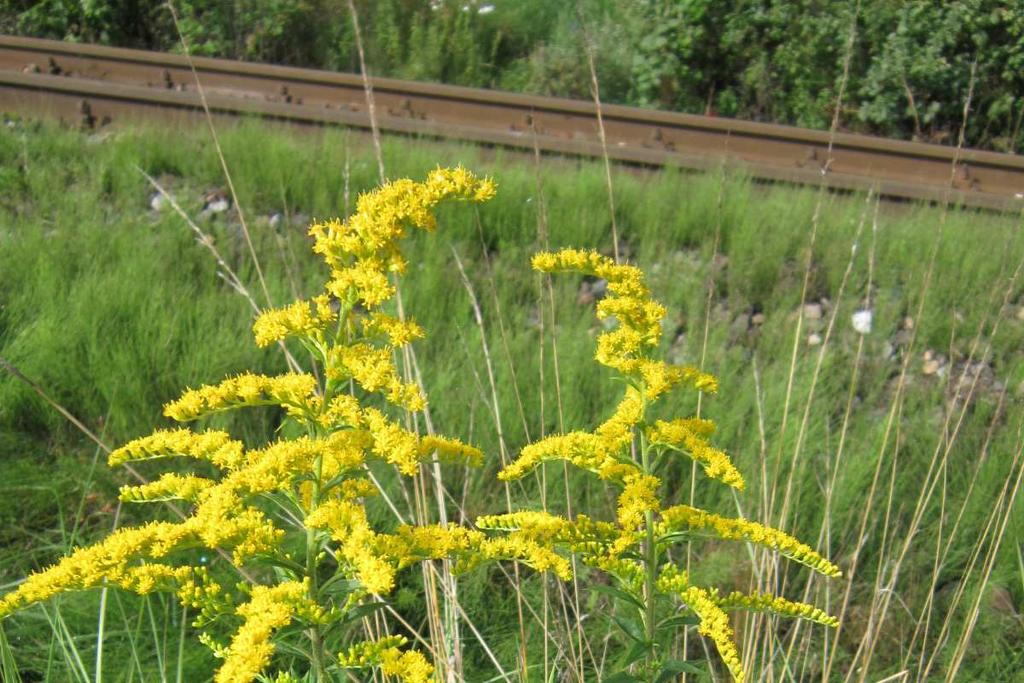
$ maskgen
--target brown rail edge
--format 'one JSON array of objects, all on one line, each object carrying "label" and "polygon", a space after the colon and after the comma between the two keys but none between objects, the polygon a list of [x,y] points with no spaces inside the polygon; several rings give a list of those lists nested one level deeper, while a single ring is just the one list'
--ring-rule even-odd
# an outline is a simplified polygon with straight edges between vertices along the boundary
[{"label": "brown rail edge", "polygon": [[[734,163],[756,178],[850,189],[873,188],[883,196],[940,201],[999,210],[1024,209],[1024,157],[990,152],[840,133],[833,137],[829,165],[829,132],[745,121],[606,105],[602,107],[609,158],[620,162],[703,170]],[[0,35],[0,110],[29,115],[50,111],[65,120],[93,127],[116,119],[155,115],[196,115],[202,104],[186,57],[179,55]],[[601,156],[595,106],[590,102],[381,78],[373,78],[378,126],[388,132],[465,140],[480,143],[570,155]],[[304,125],[370,127],[362,81],[359,75],[196,57],[193,62],[212,112],[219,115],[264,117]]]}]

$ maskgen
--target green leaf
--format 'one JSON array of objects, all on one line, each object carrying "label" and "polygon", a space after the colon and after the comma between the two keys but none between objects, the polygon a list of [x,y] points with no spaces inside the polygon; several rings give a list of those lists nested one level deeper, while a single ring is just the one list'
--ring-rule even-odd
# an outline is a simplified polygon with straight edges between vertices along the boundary
[{"label": "green leaf", "polygon": [[631,604],[641,611],[644,609],[643,603],[635,596],[621,589],[605,585],[595,584],[588,587],[590,590],[608,595],[614,598]]},{"label": "green leaf", "polygon": [[643,680],[627,671],[619,671],[607,677],[603,678],[601,683],[636,683]]},{"label": "green leaf", "polygon": [[658,676],[655,680],[655,683],[665,683],[672,680],[679,673],[699,674],[705,673],[703,669],[689,662],[681,660],[668,660],[661,663],[661,669]]},{"label": "green leaf", "polygon": [[638,641],[632,645],[626,653],[618,662],[618,666],[624,669],[648,655],[652,649],[650,641]]},{"label": "green leaf", "polygon": [[663,619],[657,626],[657,631],[660,632],[664,629],[674,628],[684,626],[692,626],[700,624],[700,618],[693,614],[679,614]]},{"label": "green leaf", "polygon": [[351,622],[356,621],[377,611],[384,608],[387,603],[383,602],[370,602],[359,605],[348,610],[345,612],[344,622]]},{"label": "green leaf", "polygon": [[613,617],[616,623],[628,636],[637,641],[644,641],[644,633],[640,624],[635,620],[617,615]]}]

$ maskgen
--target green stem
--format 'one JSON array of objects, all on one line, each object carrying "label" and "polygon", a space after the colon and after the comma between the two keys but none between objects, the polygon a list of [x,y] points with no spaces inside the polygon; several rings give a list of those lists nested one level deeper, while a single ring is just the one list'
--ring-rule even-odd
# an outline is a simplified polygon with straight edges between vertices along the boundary
[{"label": "green stem", "polygon": [[[648,670],[652,669],[654,654],[653,646],[656,634],[655,593],[655,584],[658,565],[658,551],[655,536],[653,511],[649,510],[645,512],[645,527],[644,558],[646,573],[644,589],[645,617],[644,621],[646,638],[650,646],[646,659]],[[651,475],[650,446],[642,430],[640,430],[641,456],[641,462],[644,474]],[[646,400],[643,407],[646,414]]]},{"label": "green stem", "polygon": [[[314,529],[306,527],[306,576],[310,583],[310,594],[313,599],[317,599],[319,589],[318,584],[318,565],[320,550]],[[323,639],[318,627],[314,625],[308,629],[308,634],[311,644],[311,662],[317,682],[328,680],[324,662],[324,654]],[[315,474],[310,503],[310,512],[319,507],[322,471],[322,457],[317,456],[314,466]]]}]

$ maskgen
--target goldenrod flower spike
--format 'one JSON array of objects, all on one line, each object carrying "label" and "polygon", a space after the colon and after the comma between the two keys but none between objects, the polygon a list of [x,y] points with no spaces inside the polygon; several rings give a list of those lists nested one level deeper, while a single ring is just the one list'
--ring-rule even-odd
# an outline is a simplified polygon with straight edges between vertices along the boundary
[{"label": "goldenrod flower spike", "polygon": [[342,667],[359,669],[377,667],[386,675],[395,676],[405,683],[429,683],[433,674],[433,667],[419,652],[400,649],[408,643],[407,639],[401,636],[387,636],[375,641],[367,641],[351,646],[346,652],[339,654],[339,661]]},{"label": "goldenrod flower spike", "polygon": [[432,211],[443,200],[457,199],[479,202],[487,201],[495,195],[494,181],[479,178],[461,167],[453,169],[435,169],[422,184],[406,179],[396,180],[358,198],[355,213],[345,222],[334,220],[314,224],[309,231],[315,239],[314,251],[322,255],[332,272],[327,291],[344,302],[359,303],[372,310],[395,295],[388,278],[389,273],[404,273],[406,263],[397,245],[411,227],[431,231],[437,227]]},{"label": "goldenrod flower spike", "polygon": [[249,602],[240,605],[235,613],[243,619],[243,623],[233,637],[223,662],[214,679],[216,683],[251,683],[267,666],[275,649],[270,637],[278,630],[288,625],[298,613],[314,621],[320,610],[308,599],[308,588],[303,582],[287,581],[273,586],[254,586]]},{"label": "goldenrod flower spike", "polygon": [[690,418],[667,421],[657,420],[654,425],[646,430],[648,440],[655,446],[661,446],[685,453],[701,466],[706,475],[739,490],[745,490],[745,481],[730,459],[724,452],[711,446],[703,437],[703,433],[710,433],[715,428],[709,421]]},{"label": "goldenrod flower spike", "polygon": [[153,502],[173,500],[182,500],[195,502],[201,493],[216,484],[213,480],[192,475],[179,475],[175,473],[165,473],[155,481],[135,486],[122,486],[119,492],[120,500],[127,502]]},{"label": "goldenrod flower spike", "polygon": [[159,589],[170,590],[176,587],[176,582],[190,572],[190,568],[174,568],[157,562],[178,548],[199,545],[196,530],[185,525],[162,522],[153,522],[140,527],[120,529],[94,545],[77,549],[53,566],[31,575],[16,589],[0,599],[0,618],[18,609],[50,598],[63,592],[93,588],[108,582],[134,592],[147,593]]},{"label": "goldenrod flower spike", "polygon": [[616,458],[613,453],[609,452],[608,441],[594,434],[583,432],[571,432],[567,434],[551,436],[524,447],[518,458],[499,472],[498,477],[504,481],[514,480],[523,476],[545,461],[563,459],[582,469],[596,473],[600,479],[621,483],[628,475],[640,473],[639,468],[633,463]]},{"label": "goldenrod flower spike", "polygon": [[662,511],[662,522],[657,525],[657,534],[662,535],[667,533],[693,531],[709,533],[714,536],[726,540],[746,540],[773,549],[792,560],[805,565],[824,575],[836,578],[842,575],[840,569],[806,545],[782,531],[751,521],[739,518],[728,518],[696,508],[685,505],[678,505]]},{"label": "goldenrod flower spike", "polygon": [[243,460],[243,445],[240,441],[232,440],[225,431],[210,431],[195,433],[187,429],[176,430],[158,430],[147,436],[136,439],[123,446],[112,451],[108,459],[108,465],[113,466],[135,461],[180,456],[193,458],[210,462],[222,468],[231,469],[236,468]]},{"label": "goldenrod flower spike", "polygon": [[322,341],[322,334],[326,327],[337,321],[337,314],[332,306],[328,295],[322,294],[309,301],[299,301],[284,307],[265,311],[259,315],[253,325],[253,330],[257,346],[263,347],[292,336],[309,337]]},{"label": "goldenrod flower spike", "polygon": [[244,406],[279,405],[291,415],[302,417],[309,411],[316,411],[316,381],[313,376],[304,374],[287,374],[274,377],[244,373],[235,377],[227,379],[216,385],[210,385],[187,391],[178,399],[167,404],[164,408],[164,415],[179,422],[192,421],[211,414]]},{"label": "goldenrod flower spike", "polygon": [[701,620],[697,632],[713,641],[720,656],[736,683],[743,683],[745,675],[728,616],[718,605],[707,590],[694,586],[690,586],[678,594],[680,600],[690,608]]},{"label": "goldenrod flower spike", "polygon": [[810,604],[793,601],[766,593],[758,593],[746,594],[738,591],[721,598],[716,598],[717,603],[723,610],[743,610],[763,612],[770,612],[781,616],[804,619],[823,625],[835,628],[839,623],[837,618]]}]

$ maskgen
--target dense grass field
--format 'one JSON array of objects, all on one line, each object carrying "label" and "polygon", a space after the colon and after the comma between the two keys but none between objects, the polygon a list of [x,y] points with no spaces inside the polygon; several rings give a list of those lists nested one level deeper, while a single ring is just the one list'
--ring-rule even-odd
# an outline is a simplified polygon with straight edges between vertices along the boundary
[{"label": "dense grass field", "polygon": [[[646,269],[653,292],[670,310],[662,344],[668,359],[700,365],[720,378],[719,394],[700,401],[685,392],[667,402],[673,414],[699,413],[718,422],[717,444],[729,452],[749,482],[746,492],[729,496],[679,463],[672,502],[696,501],[714,511],[774,523],[833,557],[848,578],[829,583],[740,545],[710,541],[692,546],[692,573],[725,589],[770,588],[818,604],[843,618],[839,632],[773,620],[739,619],[735,624],[754,681],[1024,680],[1024,511],[1015,496],[1022,464],[1024,289],[1016,272],[1024,257],[1018,217],[834,195],[813,189],[757,185],[731,169],[705,175],[620,169],[613,174],[616,227],[626,259]],[[0,355],[107,443],[115,446],[165,423],[160,406],[183,390],[247,369],[269,372],[286,368],[278,349],[259,351],[251,341],[252,306],[222,275],[232,268],[260,308],[268,305],[235,209],[212,211],[206,196],[227,186],[207,131],[153,127],[91,134],[15,120],[0,130]],[[546,245],[613,249],[603,167],[588,161],[549,159],[406,139],[384,139],[384,164],[390,177],[421,177],[434,166],[461,164],[496,178],[499,196],[480,208],[443,210],[437,235],[415,235],[402,292],[405,309],[429,332],[416,357],[438,429],[481,447],[489,456],[482,469],[445,469],[452,520],[505,510],[505,492],[494,476],[502,460],[542,434],[588,426],[605,417],[620,390],[593,361],[595,283],[566,275],[554,279],[553,299],[529,265],[530,254]],[[124,472],[107,470],[104,454],[27,384],[9,373],[0,373],[0,585],[5,591],[70,548],[153,512],[116,504]],[[325,275],[304,231],[311,217],[343,216],[377,180],[377,162],[363,137],[339,131],[297,134],[252,123],[223,129],[221,142],[270,300],[275,306],[314,292]],[[66,596],[3,621],[0,666],[27,681],[86,681],[101,680],[206,680],[216,662],[190,631],[188,614],[163,597],[136,598],[111,591]],[[480,638],[464,629],[465,681],[499,680],[525,656],[529,680],[595,680],[622,647],[602,595],[576,593],[523,570],[520,595],[536,613],[520,630],[509,567],[463,576],[458,597]],[[553,468],[541,490],[538,479],[511,488],[514,504],[610,517],[615,503],[589,478]],[[249,442],[271,438],[280,416],[266,410],[220,421]],[[394,596],[395,607],[415,626],[424,619],[416,574]],[[144,172],[163,184],[209,239],[204,244],[170,204],[157,200]],[[686,657],[703,661],[707,651],[694,631],[687,638]],[[855,311],[870,311],[870,332],[859,333],[851,323]],[[712,651],[705,678],[724,681]],[[546,649],[543,622],[557,646]]]}]

